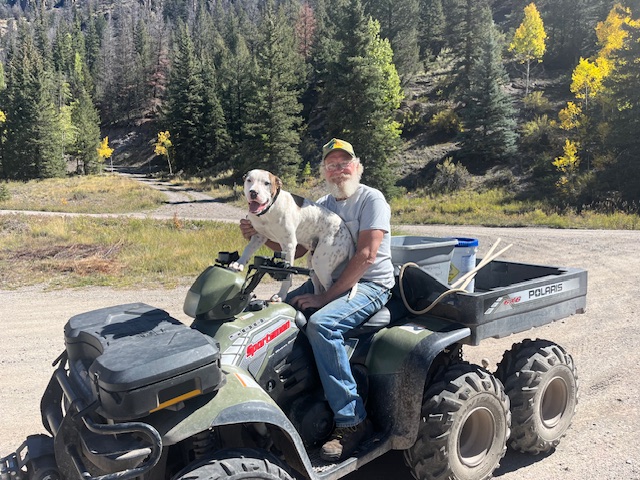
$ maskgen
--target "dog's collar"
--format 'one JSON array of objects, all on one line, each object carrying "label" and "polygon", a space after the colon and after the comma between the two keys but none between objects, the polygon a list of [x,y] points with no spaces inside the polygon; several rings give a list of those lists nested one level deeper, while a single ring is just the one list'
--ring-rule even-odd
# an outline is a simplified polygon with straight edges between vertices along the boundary
[{"label": "dog's collar", "polygon": [[281,190],[279,187],[271,202],[268,207],[261,211],[260,213],[256,214],[256,216],[261,216],[268,212],[268,211],[274,204],[278,197]]}]

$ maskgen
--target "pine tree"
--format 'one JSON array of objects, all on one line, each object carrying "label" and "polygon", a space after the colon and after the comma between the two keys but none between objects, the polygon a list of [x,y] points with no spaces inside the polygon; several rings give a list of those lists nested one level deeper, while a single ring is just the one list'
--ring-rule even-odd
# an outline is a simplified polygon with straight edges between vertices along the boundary
[{"label": "pine tree", "polygon": [[445,19],[443,8],[442,0],[421,0],[419,6],[419,23],[418,32],[419,56],[420,60],[426,60],[429,55],[438,55],[443,47],[444,41]]},{"label": "pine tree", "polygon": [[109,120],[114,123],[125,121],[129,121],[133,118],[139,117],[143,106],[143,99],[139,90],[145,86],[141,81],[144,77],[144,67],[143,60],[136,51],[135,36],[135,29],[132,18],[121,18],[117,24],[115,45],[116,53],[112,67],[115,72],[110,87],[110,98],[112,102],[112,116]]},{"label": "pine tree", "polygon": [[309,59],[312,54],[315,41],[315,34],[317,30],[317,21],[313,7],[306,1],[304,1],[301,6],[296,19],[295,26],[295,33],[298,44],[298,51],[305,59]]},{"label": "pine tree", "polygon": [[99,107],[101,117],[105,123],[112,123],[117,116],[117,108],[115,100],[113,96],[115,91],[116,73],[114,66],[116,65],[117,58],[115,33],[112,19],[109,17],[105,21],[100,32],[100,48],[91,70],[95,83],[95,98]]},{"label": "pine tree", "polygon": [[257,67],[256,83],[257,87],[251,110],[253,114],[249,130],[249,139],[245,142],[243,151],[244,169],[254,165],[270,171],[283,178],[293,178],[297,176],[301,159],[297,149],[300,139],[298,127],[301,122],[300,112],[302,107],[298,99],[300,95],[298,76],[302,70],[302,57],[298,51],[291,23],[281,10],[276,12],[272,1],[268,0],[259,27],[259,42],[256,49]]},{"label": "pine tree", "polygon": [[59,116],[51,98],[51,72],[46,71],[42,54],[36,47],[33,35],[26,23],[19,22],[17,43],[13,47],[9,57],[6,99],[6,138],[3,162],[4,172],[7,177],[22,180],[60,176],[66,174],[66,165],[63,155],[63,143],[60,133]]},{"label": "pine tree", "polygon": [[83,90],[76,101],[72,103],[71,118],[75,130],[74,149],[72,154],[76,159],[78,167],[79,173],[90,174],[95,174],[101,172],[101,165],[97,151],[100,141],[100,130],[99,126],[100,120],[97,110],[93,104],[92,100],[88,93]]},{"label": "pine tree", "polygon": [[418,35],[419,5],[418,0],[369,0],[366,10],[369,14],[379,21],[381,27],[380,36],[389,39],[394,55],[393,61],[404,84],[408,82],[417,71],[419,54]]},{"label": "pine tree", "polygon": [[479,50],[479,44],[482,34],[483,22],[489,8],[486,0],[443,0],[443,8],[446,18],[446,25],[444,33],[444,47],[455,53],[451,70],[451,79],[445,89],[446,94],[455,95],[468,90],[471,66],[477,57]]},{"label": "pine tree", "polygon": [[105,21],[102,16],[96,16],[90,9],[88,14],[87,25],[85,35],[85,53],[87,66],[92,77],[95,78],[98,64],[98,60],[100,52],[102,35],[102,30],[104,29]]},{"label": "pine tree", "polygon": [[392,193],[395,181],[389,163],[399,147],[400,129],[393,116],[403,96],[398,75],[392,62],[392,51],[388,41],[380,38],[380,27],[378,22],[365,18],[360,0],[350,0],[344,15],[335,17],[335,48],[333,58],[328,60],[320,98],[320,108],[324,111],[327,138],[335,136],[350,141],[361,158],[365,168],[364,181],[388,194]]},{"label": "pine tree", "polygon": [[149,32],[147,24],[140,18],[135,26],[133,34],[134,57],[138,67],[135,72],[136,78],[134,79],[135,85],[135,101],[143,116],[152,109],[151,100],[153,95],[152,86],[150,79],[152,75],[154,64],[154,59],[152,53],[152,38]]},{"label": "pine tree", "polygon": [[255,71],[256,67],[255,61],[250,52],[245,39],[238,25],[238,20],[234,17],[229,17],[226,31],[223,35],[226,47],[221,54],[218,84],[221,92],[220,99],[226,120],[228,130],[234,151],[247,137],[247,126],[250,122],[252,117],[249,107],[252,97],[255,93],[254,79],[256,78]]},{"label": "pine tree", "polygon": [[216,72],[211,60],[205,58],[200,61],[201,66],[198,73],[200,80],[197,84],[200,88],[199,96],[201,100],[198,113],[200,121],[196,126],[197,146],[201,156],[196,168],[214,172],[219,172],[230,167],[229,158],[231,144],[226,122],[220,101],[217,94],[218,89],[217,84]]},{"label": "pine tree", "polygon": [[640,57],[640,20],[628,22],[624,28],[628,34],[624,40],[623,47],[612,52],[612,58],[615,69],[605,80],[605,85],[614,107],[610,121],[609,135],[608,140],[616,159],[615,163],[610,168],[604,179],[610,183],[603,188],[620,191],[625,200],[638,202],[640,198],[640,162],[637,155],[640,150],[640,72],[637,62]]},{"label": "pine tree", "polygon": [[503,89],[508,80],[502,61],[500,44],[497,31],[490,17],[484,16],[484,31],[480,40],[480,53],[471,66],[469,79],[470,87],[464,98],[465,105],[461,112],[465,127],[462,152],[467,158],[483,162],[485,166],[491,163],[506,160],[516,153],[516,129],[515,112],[511,99]]},{"label": "pine tree", "polygon": [[193,43],[187,27],[184,23],[179,23],[175,33],[173,57],[167,95],[167,105],[166,122],[170,132],[175,152],[175,164],[177,168],[189,171],[197,171],[199,158],[202,153],[198,147],[198,130],[201,119],[202,100],[201,96],[202,90],[201,80],[198,74],[199,66],[195,55]]}]

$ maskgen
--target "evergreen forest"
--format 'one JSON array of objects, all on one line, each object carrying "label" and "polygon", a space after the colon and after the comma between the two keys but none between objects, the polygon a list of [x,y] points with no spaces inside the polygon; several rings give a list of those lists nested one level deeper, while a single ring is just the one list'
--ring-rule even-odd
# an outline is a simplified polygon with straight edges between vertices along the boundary
[{"label": "evergreen forest", "polygon": [[317,170],[322,143],[335,136],[352,142],[365,167],[364,181],[391,196],[422,188],[430,194],[468,188],[474,177],[491,178],[494,186],[546,201],[557,209],[639,212],[640,201],[640,0],[248,0],[2,0],[0,7],[0,179],[17,181],[99,173],[112,153],[107,135],[116,128],[145,131],[149,136],[149,153],[162,159],[168,173],[199,176],[228,174],[237,179],[250,168],[266,168],[289,182],[301,181]]}]

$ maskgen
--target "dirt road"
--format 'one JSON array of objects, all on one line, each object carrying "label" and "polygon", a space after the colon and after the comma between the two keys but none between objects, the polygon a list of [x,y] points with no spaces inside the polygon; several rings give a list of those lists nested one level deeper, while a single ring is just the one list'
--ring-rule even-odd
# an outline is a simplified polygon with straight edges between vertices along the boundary
[{"label": "dirt road", "polygon": [[[403,227],[395,228],[394,234],[476,237],[480,240],[479,257],[499,238],[514,245],[502,258],[533,263],[586,268],[590,274],[587,312],[535,330],[503,339],[490,339],[478,347],[466,347],[464,356],[475,362],[487,357],[494,366],[511,344],[524,338],[545,338],[561,344],[572,354],[578,369],[580,388],[578,411],[566,436],[554,452],[537,457],[509,452],[494,476],[504,480],[525,480],[640,479],[640,390],[637,372],[640,364],[639,297],[637,290],[640,279],[640,258],[636,252],[640,243],[640,231],[603,231],[462,227],[437,226]],[[38,288],[27,288],[16,291],[0,291],[0,457],[18,446],[27,434],[43,432],[39,417],[39,401],[51,372],[51,362],[64,349],[62,329],[70,315],[105,306],[136,301],[141,301],[166,309],[178,319],[189,322],[181,309],[186,286],[172,290],[156,290],[128,291],[99,288],[45,292]],[[404,467],[400,453],[393,452],[348,477],[352,479],[409,480],[410,476]]]}]

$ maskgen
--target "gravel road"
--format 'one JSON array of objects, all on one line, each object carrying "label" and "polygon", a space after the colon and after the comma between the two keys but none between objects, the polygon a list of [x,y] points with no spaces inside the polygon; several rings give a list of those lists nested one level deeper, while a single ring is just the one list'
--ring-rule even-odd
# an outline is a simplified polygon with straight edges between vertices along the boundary
[{"label": "gravel road", "polygon": [[[585,268],[590,273],[586,312],[534,330],[502,339],[489,339],[478,347],[465,347],[465,357],[477,363],[484,357],[494,366],[512,343],[528,338],[545,338],[560,344],[573,356],[578,369],[580,388],[578,411],[566,436],[555,451],[545,455],[533,456],[508,452],[494,477],[504,480],[525,480],[640,479],[640,391],[637,371],[640,364],[640,336],[638,325],[640,302],[636,289],[640,280],[640,261],[636,252],[640,243],[640,231],[559,230],[539,228],[492,228],[469,226],[396,226],[393,234],[472,237],[480,240],[479,257],[498,239],[514,246],[501,258],[532,263]],[[0,292],[0,457],[17,448],[26,435],[44,431],[39,420],[39,400],[51,373],[51,363],[64,348],[62,329],[69,316],[89,310],[116,304],[139,301],[163,308],[181,321],[190,322],[181,309],[188,284],[172,290],[119,290],[108,288],[90,288],[45,292],[40,286]],[[169,202],[157,211],[144,214],[165,217],[222,219],[236,222],[245,214],[240,209],[216,202],[195,192],[155,183],[155,188],[165,189]],[[412,477],[404,467],[400,452],[392,452],[347,477],[351,480],[408,480]]]}]

